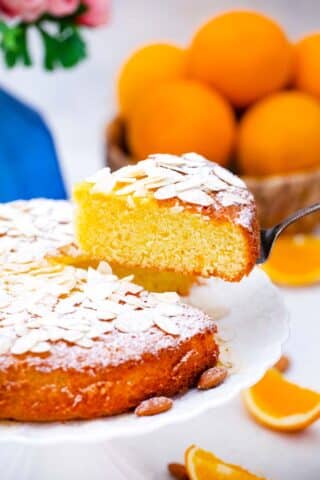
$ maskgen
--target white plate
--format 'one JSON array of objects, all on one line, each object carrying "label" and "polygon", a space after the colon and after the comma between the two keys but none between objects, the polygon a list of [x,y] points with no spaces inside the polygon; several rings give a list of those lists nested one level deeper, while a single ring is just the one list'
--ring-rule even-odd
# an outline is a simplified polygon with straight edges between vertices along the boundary
[{"label": "white plate", "polygon": [[217,321],[220,334],[226,341],[234,364],[233,372],[222,385],[215,389],[200,392],[195,389],[176,399],[171,410],[159,416],[138,418],[133,414],[95,420],[48,424],[40,424],[5,422],[0,422],[0,443],[19,443],[23,445],[46,445],[99,443],[113,439],[139,435],[169,424],[181,422],[196,416],[209,409],[222,405],[237,394],[244,388],[249,387],[260,379],[268,367],[278,360],[281,353],[281,347],[288,334],[287,313],[280,295],[264,273],[257,267],[248,277],[239,283],[230,284],[213,278],[204,286],[194,287],[189,298],[190,302],[208,311],[221,307],[227,307],[230,313],[222,319]]}]

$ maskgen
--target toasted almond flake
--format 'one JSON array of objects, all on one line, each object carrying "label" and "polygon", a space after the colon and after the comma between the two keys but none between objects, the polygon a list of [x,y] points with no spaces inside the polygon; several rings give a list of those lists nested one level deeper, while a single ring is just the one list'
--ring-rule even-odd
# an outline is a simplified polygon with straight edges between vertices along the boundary
[{"label": "toasted almond flake", "polygon": [[163,331],[168,334],[172,335],[177,336],[181,333],[179,329],[173,321],[173,320],[165,316],[157,315],[155,315],[154,322],[156,326],[157,326]]},{"label": "toasted almond flake", "polygon": [[202,206],[206,207],[213,204],[213,199],[207,194],[201,190],[199,189],[191,189],[186,191],[180,192],[176,196],[181,200],[185,202]]},{"label": "toasted almond flake", "polygon": [[101,309],[98,309],[96,312],[96,314],[97,318],[103,320],[107,321],[115,319],[117,315],[115,313],[109,312],[105,310]]},{"label": "toasted almond flake", "polygon": [[98,266],[97,270],[100,274],[107,275],[112,275],[112,269],[110,265],[106,262],[105,261],[101,261]]},{"label": "toasted almond flake", "polygon": [[91,339],[87,338],[82,338],[82,339],[75,342],[76,344],[77,345],[86,348],[93,348],[91,347],[95,344],[94,343]]},{"label": "toasted almond flake", "polygon": [[11,302],[11,297],[9,295],[2,293],[0,295],[0,309],[3,308],[5,308],[9,306]]},{"label": "toasted almond flake", "polygon": [[220,191],[218,194],[218,199],[221,204],[222,205],[226,207],[231,206],[235,204],[244,205],[248,204],[248,198],[244,197],[239,194],[235,192],[231,192],[227,191],[229,192],[224,192],[223,196]]},{"label": "toasted almond flake", "polygon": [[174,165],[178,166],[186,164],[185,163],[184,158],[176,155],[157,153],[159,154],[153,154],[148,157],[156,162],[159,162],[166,165]]},{"label": "toasted almond flake", "polygon": [[177,304],[161,303],[155,307],[155,311],[157,315],[158,314],[166,316],[171,316],[182,315],[184,311],[183,305]]},{"label": "toasted almond flake", "polygon": [[204,183],[205,186],[211,191],[217,191],[226,190],[228,187],[228,185],[223,181],[219,178],[213,175],[209,175],[206,179]]},{"label": "toasted almond flake", "polygon": [[51,346],[48,342],[44,341],[45,342],[40,342],[35,345],[31,350],[32,353],[42,353],[49,352],[51,347]]},{"label": "toasted almond flake", "polygon": [[198,154],[193,152],[191,152],[183,154],[183,158],[186,159],[187,159],[189,165],[201,166],[207,162],[205,158],[202,156]]},{"label": "toasted almond flake", "polygon": [[75,330],[68,330],[63,333],[62,339],[68,342],[72,343],[76,342],[82,338],[84,336],[83,332]]},{"label": "toasted almond flake", "polygon": [[110,176],[108,179],[97,181],[91,188],[90,192],[93,194],[99,193],[108,194],[112,192],[116,185],[116,179]]},{"label": "toasted almond flake", "polygon": [[26,335],[17,339],[11,348],[11,353],[15,354],[17,355],[26,353],[26,352],[31,350],[41,339],[40,332],[37,330],[32,330]]},{"label": "toasted almond flake", "polygon": [[160,200],[164,200],[176,197],[177,195],[177,193],[174,185],[168,185],[164,187],[158,189],[154,194],[155,199]]},{"label": "toasted almond flake", "polygon": [[233,174],[228,170],[216,164],[215,164],[213,168],[214,172],[219,178],[223,180],[230,185],[241,188],[246,188],[246,183],[237,176]]},{"label": "toasted almond flake", "polygon": [[182,192],[187,190],[191,190],[195,188],[200,187],[203,183],[204,179],[200,176],[196,175],[192,175],[194,176],[191,176],[185,180],[175,184],[174,187],[175,185],[176,192]]},{"label": "toasted almond flake", "polygon": [[86,338],[97,338],[103,334],[111,332],[114,328],[113,323],[99,322],[99,324],[95,324],[86,334]]},{"label": "toasted almond flake", "polygon": [[[4,336],[0,334],[0,354],[4,354],[9,352],[12,344],[12,339],[6,336]],[[0,331],[1,333],[1,329]]]},{"label": "toasted almond flake", "polygon": [[27,325],[19,323],[18,323],[14,325],[15,331],[15,332],[17,336],[21,337],[27,334],[28,333],[28,329]]},{"label": "toasted almond flake", "polygon": [[135,311],[121,314],[114,322],[115,328],[124,333],[136,333],[145,331],[149,329],[153,326],[153,322],[152,317],[145,312],[146,311]]}]

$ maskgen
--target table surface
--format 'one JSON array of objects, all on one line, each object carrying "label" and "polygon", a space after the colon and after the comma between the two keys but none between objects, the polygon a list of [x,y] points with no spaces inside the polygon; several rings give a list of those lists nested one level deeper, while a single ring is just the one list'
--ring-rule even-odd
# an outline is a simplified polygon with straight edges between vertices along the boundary
[{"label": "table surface", "polygon": [[[146,479],[159,480],[166,479],[166,464],[171,461],[182,461],[185,448],[191,444],[196,444],[213,452],[227,461],[237,464],[271,480],[320,480],[320,422],[312,426],[304,432],[297,434],[283,434],[270,431],[256,424],[248,415],[243,406],[240,398],[236,398],[225,406],[216,409],[182,425],[162,429],[156,434],[151,434],[141,438],[127,441],[123,445],[145,463]],[[320,390],[319,358],[320,328],[320,287],[282,290],[291,317],[290,326],[290,336],[284,347],[284,352],[290,356],[292,364],[286,376],[300,384],[315,389]]]}]

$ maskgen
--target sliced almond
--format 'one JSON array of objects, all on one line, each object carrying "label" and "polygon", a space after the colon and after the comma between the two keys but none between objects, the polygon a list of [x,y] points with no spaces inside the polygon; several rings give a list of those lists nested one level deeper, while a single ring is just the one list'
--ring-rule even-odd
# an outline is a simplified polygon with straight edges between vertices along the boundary
[{"label": "sliced almond", "polygon": [[49,352],[51,347],[49,343],[45,341],[44,342],[40,342],[35,345],[31,350],[32,353],[44,353]]},{"label": "sliced almond", "polygon": [[151,328],[154,323],[150,315],[148,315],[144,310],[137,310],[139,311],[134,311],[126,313],[121,314],[114,322],[115,328],[120,331],[124,333],[136,333],[143,332]]},{"label": "sliced almond", "polygon": [[168,185],[158,189],[154,194],[154,197],[158,200],[164,200],[172,198],[174,198],[177,194],[176,190],[174,185]]},{"label": "sliced almond", "polygon": [[168,470],[170,474],[174,479],[179,480],[189,480],[189,479],[186,468],[183,464],[177,463],[171,463],[169,464],[168,465]]},{"label": "sliced almond", "polygon": [[217,164],[215,164],[213,168],[214,172],[218,177],[226,182],[230,185],[241,188],[246,188],[246,186],[245,182],[235,175],[228,170],[222,167]]},{"label": "sliced almond", "polygon": [[173,320],[167,317],[159,315],[155,315],[154,322],[156,326],[166,333],[174,336],[178,336],[180,334],[180,330],[179,329],[173,321]]},{"label": "sliced almond", "polygon": [[289,368],[291,363],[289,357],[285,355],[281,355],[281,356],[277,362],[275,363],[274,368],[275,368],[282,373],[286,372]]},{"label": "sliced almond", "polygon": [[11,348],[11,353],[18,355],[26,353],[26,352],[31,350],[40,340],[41,342],[41,336],[39,331],[37,330],[32,330],[26,335],[17,339]]},{"label": "sliced almond", "polygon": [[198,205],[206,207],[212,205],[213,203],[213,199],[207,194],[201,190],[199,189],[191,189],[186,191],[180,192],[177,195],[178,198],[184,202]]},{"label": "sliced almond", "polygon": [[6,336],[0,335],[0,354],[4,354],[9,352],[12,344],[12,339]]}]

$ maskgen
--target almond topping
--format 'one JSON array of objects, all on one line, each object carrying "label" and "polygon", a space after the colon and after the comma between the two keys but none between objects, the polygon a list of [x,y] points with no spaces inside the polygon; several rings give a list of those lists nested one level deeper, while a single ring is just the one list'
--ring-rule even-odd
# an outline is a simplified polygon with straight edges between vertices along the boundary
[{"label": "almond topping", "polygon": [[214,367],[205,371],[201,376],[198,383],[197,388],[201,390],[205,390],[213,388],[223,383],[226,378],[228,374],[228,372],[227,368],[223,367]]},{"label": "almond topping", "polygon": [[173,401],[169,398],[163,396],[161,397],[154,397],[141,402],[135,409],[135,414],[138,416],[151,416],[159,414],[167,411],[171,409],[173,405]]},{"label": "almond topping", "polygon": [[286,372],[290,366],[290,360],[288,356],[284,355],[283,354],[275,364],[274,367],[275,368],[282,373]]},{"label": "almond topping", "polygon": [[189,479],[186,468],[183,464],[175,463],[171,463],[169,464],[168,465],[168,470],[170,474],[174,479],[179,480],[189,480]]}]

